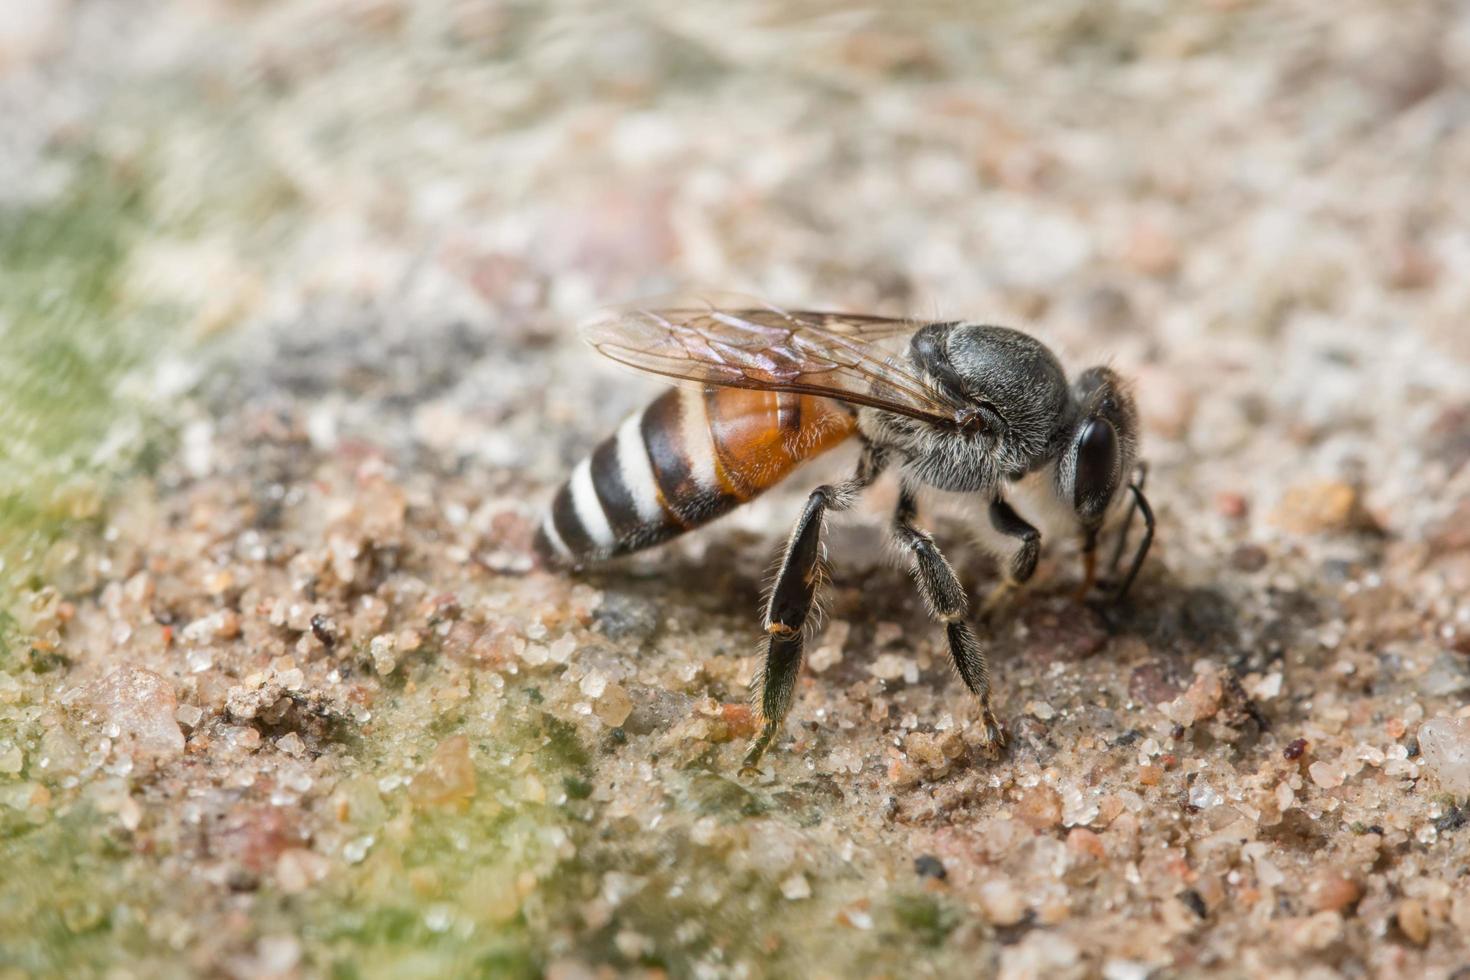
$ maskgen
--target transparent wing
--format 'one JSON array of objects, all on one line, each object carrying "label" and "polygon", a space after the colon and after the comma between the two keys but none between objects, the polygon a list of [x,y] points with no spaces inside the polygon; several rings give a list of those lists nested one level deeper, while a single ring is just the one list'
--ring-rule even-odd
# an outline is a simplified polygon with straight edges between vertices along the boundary
[{"label": "transparent wing", "polygon": [[878,340],[910,334],[922,325],[911,321],[873,316],[763,308],[728,309],[692,307],[618,310],[582,327],[584,338],[607,357],[632,367],[667,377],[718,386],[799,392],[830,397],[931,421],[952,422],[963,408],[906,366],[898,355],[874,344]]}]

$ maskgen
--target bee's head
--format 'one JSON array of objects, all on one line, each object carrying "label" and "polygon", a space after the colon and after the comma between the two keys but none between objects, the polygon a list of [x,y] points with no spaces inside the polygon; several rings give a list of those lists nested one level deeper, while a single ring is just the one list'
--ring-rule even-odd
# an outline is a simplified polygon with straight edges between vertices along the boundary
[{"label": "bee's head", "polygon": [[1087,370],[1074,383],[1073,392],[1078,408],[1076,420],[1069,434],[1057,471],[1058,492],[1072,506],[1087,539],[1091,540],[1101,526],[1108,509],[1124,486],[1136,457],[1138,418],[1133,397],[1121,378],[1108,367],[1095,367]]}]

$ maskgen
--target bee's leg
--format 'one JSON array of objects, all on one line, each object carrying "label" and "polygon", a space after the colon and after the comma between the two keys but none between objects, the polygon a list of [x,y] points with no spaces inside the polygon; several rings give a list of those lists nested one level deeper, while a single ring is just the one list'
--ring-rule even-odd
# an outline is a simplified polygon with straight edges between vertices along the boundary
[{"label": "bee's leg", "polygon": [[1129,487],[1134,499],[1134,503],[1143,516],[1144,532],[1125,577],[1117,588],[1112,597],[1112,602],[1121,602],[1134,582],[1151,547],[1155,529],[1155,518],[1151,508],[1139,484],[1135,483]]},{"label": "bee's leg", "polygon": [[980,700],[984,742],[992,752],[1004,747],[1005,737],[992,709],[990,677],[987,660],[977,638],[965,619],[968,608],[968,596],[951,566],[938,549],[929,533],[915,526],[916,504],[910,490],[905,487],[901,492],[893,526],[896,540],[911,553],[913,558],[912,572],[921,595],[933,618],[944,624],[954,664],[963,682]]},{"label": "bee's leg", "polygon": [[[1139,510],[1137,499],[1133,498],[1130,502],[1118,535],[1108,566],[1107,579],[1112,580],[1116,575],[1129,538],[1135,514]],[[1141,492],[1145,487],[1148,471],[1147,461],[1139,461],[1135,467],[1131,485]]]},{"label": "bee's leg", "polygon": [[812,492],[787,544],[764,614],[767,643],[765,665],[753,684],[757,687],[762,728],[749,747],[742,766],[742,773],[754,773],[762,756],[778,734],[791,706],[802,659],[805,635],[818,594],[827,572],[822,535],[825,512],[845,510],[880,474],[886,461],[882,450],[867,444],[854,477],[840,483],[821,486]]},{"label": "bee's leg", "polygon": [[1097,580],[1097,540],[1098,536],[1096,530],[1090,530],[1082,535],[1081,546],[1081,556],[1083,563],[1083,578],[1074,594],[1075,601],[1084,602]]},{"label": "bee's leg", "polygon": [[1034,575],[1040,552],[1041,535],[1039,531],[1022,517],[1004,500],[996,499],[990,504],[989,513],[992,526],[1001,534],[1020,540],[1020,546],[1011,559],[1002,582],[994,587],[982,604],[980,614],[982,620],[989,620],[1006,605],[1013,593],[1023,586]]}]

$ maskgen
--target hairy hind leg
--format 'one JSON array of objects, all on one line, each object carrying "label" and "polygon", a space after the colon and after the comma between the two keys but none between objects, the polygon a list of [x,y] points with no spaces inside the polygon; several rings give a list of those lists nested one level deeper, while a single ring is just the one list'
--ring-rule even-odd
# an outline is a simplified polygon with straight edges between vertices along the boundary
[{"label": "hairy hind leg", "polygon": [[744,774],[755,771],[763,755],[778,734],[791,706],[802,659],[806,631],[811,621],[819,589],[826,576],[825,548],[821,540],[825,513],[849,508],[860,492],[872,484],[884,467],[885,459],[881,450],[866,444],[855,475],[842,483],[820,486],[811,493],[788,541],[764,614],[764,626],[767,633],[765,663],[755,682],[762,727],[746,753],[742,767]]}]

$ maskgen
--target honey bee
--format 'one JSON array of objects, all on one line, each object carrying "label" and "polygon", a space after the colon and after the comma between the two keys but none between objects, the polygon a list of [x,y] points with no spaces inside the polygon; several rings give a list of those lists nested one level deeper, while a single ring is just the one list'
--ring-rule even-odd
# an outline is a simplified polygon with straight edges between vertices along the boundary
[{"label": "honey bee", "polygon": [[743,771],[754,771],[788,713],[820,589],[829,576],[822,530],[826,513],[845,510],[890,467],[899,473],[899,494],[891,528],[931,617],[944,628],[957,674],[979,701],[982,742],[993,752],[1004,746],[1005,734],[993,710],[988,660],[969,622],[970,597],[929,533],[916,524],[920,489],[976,494],[994,530],[1011,546],[1002,580],[981,608],[987,617],[1034,574],[1042,543],[1036,523],[1060,524],[1079,539],[1085,570],[1079,598],[1095,587],[1099,533],[1113,515],[1123,516],[1109,574],[1119,567],[1135,512],[1143,516],[1144,532],[1112,597],[1121,600],[1137,575],[1153,540],[1154,517],[1143,491],[1145,468],[1138,461],[1138,413],[1128,385],[1110,367],[1089,367],[1070,384],[1058,359],[1039,339],[1002,326],[763,308],[685,307],[611,313],[584,327],[584,336],[600,353],[633,368],[693,384],[674,387],[629,419],[575,468],[537,531],[537,549],[547,562],[581,566],[648,548],[715,519],[772,487],[803,462],[853,438],[862,446],[851,477],[813,489],[784,547],[764,611],[764,665],[752,685],[761,725],[744,758]]}]

